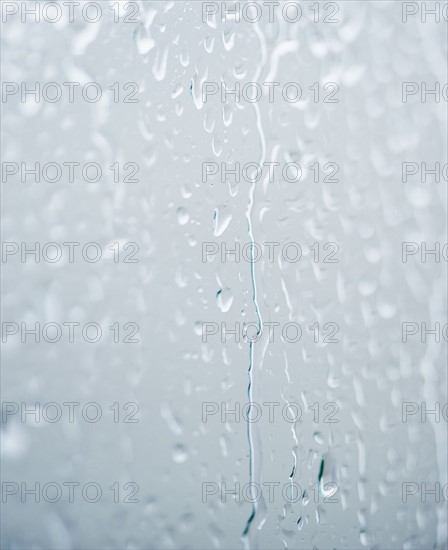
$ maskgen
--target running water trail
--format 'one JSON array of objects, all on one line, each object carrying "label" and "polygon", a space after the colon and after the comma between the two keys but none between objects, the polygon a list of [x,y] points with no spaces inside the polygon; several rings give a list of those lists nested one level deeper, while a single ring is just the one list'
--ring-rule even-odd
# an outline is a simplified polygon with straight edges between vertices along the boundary
[{"label": "running water trail", "polygon": [[[242,535],[244,546],[247,550],[252,547],[249,535],[251,525],[260,509],[267,509],[262,495],[257,502],[253,489],[255,483],[261,486],[261,466],[262,452],[260,435],[256,423],[249,421],[251,408],[249,404],[247,427],[249,450],[249,476],[251,491],[251,497],[253,501],[251,512]],[[252,222],[252,212],[254,203],[255,181],[253,181],[249,191],[249,199],[246,214],[250,244],[250,264],[252,287],[252,296],[258,323],[257,339],[261,332],[263,324],[261,314],[259,309],[253,255],[253,249],[255,243]],[[250,404],[255,401],[254,396],[254,360],[255,342],[250,340],[248,376],[248,399]],[[266,43],[262,32],[256,23],[254,30],[260,42],[261,52],[261,60],[256,69],[252,82],[258,82],[262,69],[266,62]],[[253,103],[256,115],[257,127],[260,139],[261,151],[259,165],[263,165],[266,154],[266,142],[262,127],[260,110],[257,103]]]}]

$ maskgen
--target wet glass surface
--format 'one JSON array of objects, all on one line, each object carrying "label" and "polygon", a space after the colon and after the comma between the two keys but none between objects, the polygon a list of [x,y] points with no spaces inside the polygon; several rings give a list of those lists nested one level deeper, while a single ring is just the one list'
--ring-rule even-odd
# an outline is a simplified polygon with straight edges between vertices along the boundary
[{"label": "wet glass surface", "polygon": [[6,549],[226,549],[412,549],[447,548],[447,307],[447,2],[349,1],[333,2],[226,2],[176,1],[96,2],[2,2],[2,547]]}]

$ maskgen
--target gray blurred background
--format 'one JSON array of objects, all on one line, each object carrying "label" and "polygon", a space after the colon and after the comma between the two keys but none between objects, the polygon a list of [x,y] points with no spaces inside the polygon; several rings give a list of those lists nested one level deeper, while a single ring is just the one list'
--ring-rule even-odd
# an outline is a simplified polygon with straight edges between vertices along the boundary
[{"label": "gray blurred background", "polygon": [[[447,403],[446,326],[447,263],[430,255],[422,261],[421,244],[447,243],[447,176],[421,178],[421,162],[447,164],[447,104],[446,97],[420,96],[421,88],[447,84],[447,26],[443,16],[422,18],[421,3],[352,0],[339,2],[299,2],[303,14],[295,24],[284,18],[282,1],[270,23],[265,4],[260,21],[222,19],[222,2],[176,1],[99,2],[103,16],[92,24],[81,17],[86,1],[74,7],[74,21],[21,20],[24,8],[36,2],[16,3],[2,24],[2,81],[30,86],[52,82],[98,83],[104,92],[100,101],[89,104],[77,90],[72,104],[66,94],[56,103],[16,95],[2,96],[2,163],[99,163],[103,177],[95,184],[66,174],[57,182],[21,178],[23,170],[2,179],[2,241],[12,244],[80,242],[73,263],[66,252],[57,263],[13,254],[2,257],[2,323],[99,323],[103,337],[93,344],[78,336],[70,343],[66,331],[57,343],[4,335],[2,358],[2,547],[6,549],[172,549],[183,548],[447,549],[447,494],[422,496],[422,486],[447,485],[447,421],[419,413]],[[300,83],[304,100],[291,104],[278,93],[274,102],[222,101],[219,93],[202,100],[204,82],[227,83]],[[201,177],[204,164],[299,163],[304,172],[299,183],[263,176],[257,183]],[[275,260],[203,261],[203,242],[233,248],[252,242],[300,243],[304,254],[298,262],[286,262],[276,248]],[[222,341],[221,332],[204,340],[203,323],[260,323],[260,319],[280,325],[272,342],[264,330],[257,343]],[[221,494],[249,483],[276,483],[280,490],[255,502]],[[245,406],[249,399],[263,408],[261,421],[249,423],[241,415],[221,417],[222,410]],[[65,489],[58,502],[26,495],[22,490],[51,482]],[[64,413],[57,423],[22,413],[26,408],[58,403]],[[315,342],[310,325],[336,323],[338,342]],[[113,164],[137,163],[137,181],[114,181]],[[128,243],[137,244],[136,262],[114,261],[113,248]],[[291,344],[281,337],[281,326],[296,322],[304,330],[300,341]],[[81,247],[95,241],[104,253],[96,264],[82,259]],[[303,413],[297,423],[288,422],[280,412],[290,402],[300,404]],[[102,408],[99,422],[86,422],[80,410],[91,402]],[[94,482],[103,490],[98,503],[82,497],[81,487]],[[280,489],[296,482],[304,490],[295,503],[287,502]],[[421,322],[433,328],[438,321],[442,336],[421,341]],[[123,343],[126,322],[139,325],[137,343]],[[338,83],[337,103],[324,103],[324,84]],[[324,181],[323,166],[330,162],[338,165],[337,182]],[[337,263],[325,263],[326,243],[337,243]],[[402,261],[403,242],[418,243],[419,251]],[[419,91],[402,101],[403,82],[416,82]],[[419,332],[403,342],[403,323],[417,323]],[[327,502],[323,481],[335,484],[337,502]],[[404,162],[415,163],[419,172],[403,181]],[[403,421],[403,403],[415,403],[419,410]],[[72,503],[68,497],[67,482],[80,483]],[[71,422],[64,402],[80,403]],[[271,420],[263,403],[279,403]],[[317,162],[321,171],[317,183],[309,167]],[[322,255],[316,263],[310,248],[317,243]],[[317,103],[310,87],[316,82],[321,92]],[[403,486],[418,489],[404,501]],[[217,493],[204,498],[204,488],[217,487]],[[121,326],[117,343],[109,326]],[[137,502],[125,502],[135,486]],[[135,103],[122,100],[135,89]],[[119,101],[109,88],[118,82]],[[215,412],[203,421],[206,404]]]}]

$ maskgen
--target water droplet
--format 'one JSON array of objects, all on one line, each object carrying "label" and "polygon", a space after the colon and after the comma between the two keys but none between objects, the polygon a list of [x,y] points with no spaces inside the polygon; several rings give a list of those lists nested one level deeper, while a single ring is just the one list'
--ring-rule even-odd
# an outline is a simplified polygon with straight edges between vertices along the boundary
[{"label": "water droplet", "polygon": [[222,204],[215,208],[214,215],[214,230],[213,232],[214,236],[218,236],[222,235],[229,225],[232,219],[232,214],[229,208],[225,205]]},{"label": "water droplet", "polygon": [[178,222],[180,225],[184,225],[188,223],[189,219],[189,215],[186,209],[182,207],[179,207],[177,210],[177,218]]},{"label": "water droplet", "polygon": [[189,457],[188,453],[186,450],[184,446],[179,444],[178,446],[177,444],[173,453],[173,458],[174,462],[179,463],[183,463],[187,461]]},{"label": "water droplet", "polygon": [[233,296],[232,292],[229,288],[225,288],[219,290],[216,295],[218,307],[223,312],[228,312],[232,306],[233,300]]},{"label": "water droplet", "polygon": [[149,32],[149,28],[156,14],[156,10],[151,10],[146,17],[145,24],[141,23],[136,30],[134,35],[134,39],[139,53],[145,55],[154,47],[155,41],[151,37]]}]

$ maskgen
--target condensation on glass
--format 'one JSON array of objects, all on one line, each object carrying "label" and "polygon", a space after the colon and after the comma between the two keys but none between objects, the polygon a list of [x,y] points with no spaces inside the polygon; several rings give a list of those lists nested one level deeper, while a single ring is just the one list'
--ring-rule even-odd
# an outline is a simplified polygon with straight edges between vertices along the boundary
[{"label": "condensation on glass", "polygon": [[[2,321],[28,324],[98,323],[104,331],[98,342],[64,336],[56,343],[11,334],[3,346],[2,402],[16,403],[2,423],[2,481],[11,483],[2,512],[3,548],[130,549],[219,548],[422,549],[447,547],[446,271],[447,53],[446,3],[440,2],[441,16],[422,16],[420,2],[354,1],[323,2],[227,4],[227,14],[221,2],[175,1],[100,2],[104,13],[96,23],[81,17],[85,2],[74,8],[75,21],[50,22],[12,15],[2,25],[3,81],[19,83],[60,83],[63,98],[54,102],[13,91],[2,105],[2,159],[19,167],[2,178],[3,240],[19,245],[3,264]],[[98,163],[103,176],[95,183],[78,171],[71,182],[67,167],[58,181],[22,172],[36,163]],[[22,243],[79,243],[70,262],[66,245],[62,261],[20,261]],[[25,412],[37,404],[60,403],[63,417],[54,423]],[[85,261],[82,246],[94,242],[103,252],[100,262]],[[86,84],[100,84],[103,96],[95,103],[82,98]],[[96,483],[103,491],[98,503],[81,496],[87,483]],[[103,416],[94,423],[81,414],[87,403],[99,404]],[[51,502],[56,490],[42,496],[42,487],[51,482],[63,488],[60,500]],[[124,343],[133,330],[126,323],[139,326],[138,343]],[[40,484],[40,503],[22,489]],[[77,82],[72,103],[63,82]],[[139,261],[115,261],[118,251]],[[66,403],[76,403],[73,423]],[[123,243],[137,243],[138,249],[122,250]],[[73,503],[68,499],[70,482],[75,483]],[[59,90],[46,88],[51,99]]]}]

